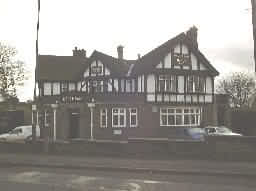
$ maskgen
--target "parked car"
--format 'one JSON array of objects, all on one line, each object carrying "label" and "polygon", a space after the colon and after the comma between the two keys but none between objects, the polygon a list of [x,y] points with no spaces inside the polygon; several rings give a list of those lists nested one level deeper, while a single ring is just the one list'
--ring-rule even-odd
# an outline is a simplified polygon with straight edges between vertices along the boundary
[{"label": "parked car", "polygon": [[209,126],[205,127],[205,129],[206,135],[211,136],[217,135],[220,136],[241,136],[243,135],[238,133],[232,132],[232,130],[224,126]]},{"label": "parked car", "polygon": [[186,127],[188,128],[183,128],[177,129],[177,134],[175,140],[178,141],[205,141],[205,137],[206,133],[205,133],[204,129],[196,127]]},{"label": "parked car", "polygon": [[[12,142],[21,141],[25,141],[28,137],[32,136],[32,126],[30,125],[26,125],[28,126],[19,126],[8,132],[9,133],[0,134],[0,141]],[[36,136],[39,137],[40,135],[40,130],[38,126],[36,128]]]}]

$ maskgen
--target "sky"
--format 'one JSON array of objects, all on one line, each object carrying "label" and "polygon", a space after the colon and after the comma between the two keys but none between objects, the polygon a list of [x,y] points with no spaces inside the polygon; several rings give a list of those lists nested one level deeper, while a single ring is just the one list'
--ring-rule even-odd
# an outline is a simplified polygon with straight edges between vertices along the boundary
[{"label": "sky", "polygon": [[[87,50],[87,56],[90,56],[94,49],[113,56],[117,56],[116,46],[120,45],[124,45],[124,59],[136,59],[139,52],[143,57],[143,55],[170,39],[181,33],[186,31],[194,25],[198,28],[198,39],[199,49],[220,73],[220,78],[232,72],[239,71],[254,72],[253,49],[253,43],[250,0],[196,0],[192,1],[188,0],[106,0],[41,0],[39,39],[39,54],[56,55],[72,55],[72,50],[76,47]],[[21,101],[32,99],[33,95],[35,59],[35,48],[37,13],[37,0],[0,0],[0,41],[16,48],[18,52],[16,58],[25,62],[28,72],[29,80],[26,81],[24,87],[18,89],[18,95]]]}]

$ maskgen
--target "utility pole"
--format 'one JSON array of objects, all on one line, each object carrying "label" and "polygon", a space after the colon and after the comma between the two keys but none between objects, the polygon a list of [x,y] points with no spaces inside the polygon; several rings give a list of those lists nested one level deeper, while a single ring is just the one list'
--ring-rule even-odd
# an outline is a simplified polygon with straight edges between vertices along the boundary
[{"label": "utility pole", "polygon": [[[256,66],[256,63],[256,0],[251,0],[252,8],[252,20],[253,32],[254,48],[254,60]],[[255,73],[256,71],[256,67],[255,65]]]},{"label": "utility pole", "polygon": [[[40,5],[40,0],[38,0],[37,6],[38,4],[37,20],[37,26],[36,31],[37,29],[36,38],[36,61],[35,72],[34,93],[34,102],[35,106],[33,106],[35,110],[36,107],[36,111],[34,113],[32,110],[32,115],[37,111],[40,109],[38,104],[39,100],[37,100],[36,95],[36,90],[37,86],[36,83],[38,76],[39,72],[38,63],[39,59],[38,61],[38,41],[39,25],[39,21]],[[36,125],[39,125],[34,122],[32,124],[32,137],[33,143],[35,143],[36,137]]]}]

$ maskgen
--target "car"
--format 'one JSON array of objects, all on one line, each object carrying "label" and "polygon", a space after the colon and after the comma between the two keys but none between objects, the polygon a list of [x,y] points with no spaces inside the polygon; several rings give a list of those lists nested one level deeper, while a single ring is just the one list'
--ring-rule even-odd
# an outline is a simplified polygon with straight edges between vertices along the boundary
[{"label": "car", "polygon": [[232,130],[224,126],[209,126],[205,127],[205,129],[206,135],[211,136],[217,135],[220,136],[241,136],[243,135],[238,133],[232,132]]},{"label": "car", "polygon": [[[9,133],[0,134],[0,141],[10,142],[25,141],[28,137],[32,136],[32,125],[28,125],[26,126],[19,126],[8,132]],[[38,125],[36,128],[36,136],[39,137],[40,135],[40,130]]]},{"label": "car", "polygon": [[204,130],[204,129],[197,127],[188,127],[184,128],[181,128],[177,129],[176,134],[177,135],[173,138],[171,139],[178,141],[205,141],[205,138],[206,134]]}]

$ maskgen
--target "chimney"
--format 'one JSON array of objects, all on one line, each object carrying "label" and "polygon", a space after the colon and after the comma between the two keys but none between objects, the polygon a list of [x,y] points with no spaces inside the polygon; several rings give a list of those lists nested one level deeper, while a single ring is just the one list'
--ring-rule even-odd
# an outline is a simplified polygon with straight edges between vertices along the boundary
[{"label": "chimney", "polygon": [[123,60],[123,48],[125,48],[121,45],[120,44],[117,48],[118,58],[119,60]]},{"label": "chimney", "polygon": [[86,51],[83,49],[78,49],[76,46],[75,49],[73,51],[73,56],[76,56],[85,58],[86,56]]},{"label": "chimney", "polygon": [[195,47],[198,48],[197,35],[198,37],[197,33],[198,29],[194,26],[192,27],[186,32],[186,36],[187,36]]},{"label": "chimney", "polygon": [[142,59],[141,58],[141,55],[139,54],[137,54],[138,60]]}]

